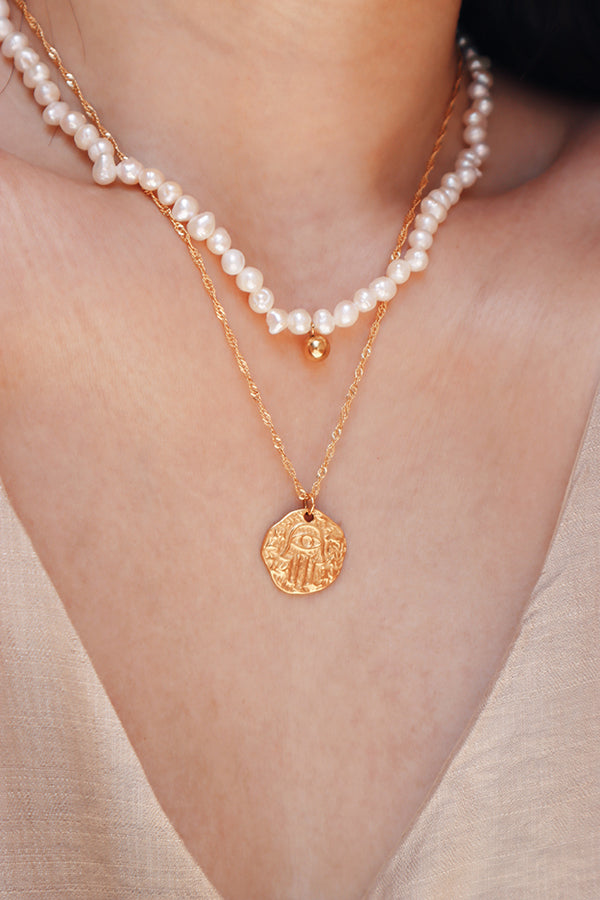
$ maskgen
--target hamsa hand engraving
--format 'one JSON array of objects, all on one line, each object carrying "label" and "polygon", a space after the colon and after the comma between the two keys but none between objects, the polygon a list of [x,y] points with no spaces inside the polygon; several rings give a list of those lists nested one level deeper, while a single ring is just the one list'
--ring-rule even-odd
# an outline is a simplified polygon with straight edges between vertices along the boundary
[{"label": "hamsa hand engraving", "polygon": [[305,509],[299,509],[288,514],[270,528],[263,542],[261,554],[275,584],[280,590],[292,594],[303,594],[317,592],[329,586],[337,577],[341,569],[346,550],[345,536],[339,525],[315,508],[310,516]]}]

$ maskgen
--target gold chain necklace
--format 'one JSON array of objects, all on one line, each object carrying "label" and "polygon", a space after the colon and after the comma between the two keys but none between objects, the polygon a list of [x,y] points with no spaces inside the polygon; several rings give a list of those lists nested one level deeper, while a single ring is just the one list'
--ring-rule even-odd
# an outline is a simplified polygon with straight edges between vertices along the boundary
[{"label": "gold chain necklace", "polygon": [[[261,549],[262,557],[275,585],[282,591],[292,594],[305,594],[323,590],[336,579],[341,569],[346,550],[346,540],[341,527],[315,507],[316,500],[334,454],[373,348],[374,343],[387,310],[387,302],[379,302],[363,349],[322,461],[310,490],[303,487],[251,373],[205,265],[204,260],[184,225],[175,219],[170,208],[160,201],[155,191],[142,189],[170,223],[178,237],[183,241],[194,264],[199,272],[236,363],[247,384],[250,396],[257,406],[262,420],[270,433],[273,444],[303,506],[290,512],[268,530]],[[84,96],[75,77],[64,65],[56,48],[49,43],[40,24],[28,9],[25,0],[14,0],[32,31],[39,39],[48,57],[58,70],[68,88],[76,95],[88,119],[93,122],[102,138],[111,142],[118,160],[126,159],[112,134],[104,128],[95,109]],[[446,134],[461,82],[463,58],[459,55],[456,77],[436,140],[398,236],[391,260],[399,258]]]}]

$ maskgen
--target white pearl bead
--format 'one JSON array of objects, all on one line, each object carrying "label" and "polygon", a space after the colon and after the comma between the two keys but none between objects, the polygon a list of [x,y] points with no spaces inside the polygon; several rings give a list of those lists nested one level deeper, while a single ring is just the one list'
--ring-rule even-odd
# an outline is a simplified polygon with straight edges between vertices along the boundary
[{"label": "white pearl bead", "polygon": [[160,202],[167,206],[171,206],[183,195],[183,191],[181,187],[176,181],[169,180],[162,183],[158,189],[157,195]]},{"label": "white pearl bead", "polygon": [[77,130],[74,136],[74,141],[77,147],[82,150],[87,150],[93,143],[99,139],[99,132],[95,125],[88,122]]},{"label": "white pearl bead", "polygon": [[470,179],[470,174],[467,176],[463,176],[463,170],[467,169],[469,173],[474,172],[476,179],[480,178],[482,174],[481,170],[476,166],[463,162],[457,169],[457,174],[462,178],[463,182],[463,187],[470,187],[474,183]]},{"label": "white pearl bead", "polygon": [[6,58],[13,58],[18,51],[23,49],[28,46],[28,39],[26,35],[18,31],[13,31],[2,40],[1,51]]},{"label": "white pearl bead", "polygon": [[[420,213],[415,217],[414,224],[416,228],[429,231],[431,234],[435,234],[439,226],[439,222],[434,216],[429,213]],[[462,188],[462,181],[461,183],[461,190]]]},{"label": "white pearl bead", "polygon": [[428,254],[423,250],[412,248],[407,251],[405,255],[405,261],[409,264],[412,271],[415,272],[423,271],[427,266],[429,261]]},{"label": "white pearl bead", "polygon": [[408,242],[411,247],[422,250],[428,250],[431,246],[433,242],[433,237],[429,231],[418,229],[411,231],[408,237]]},{"label": "white pearl bead", "polygon": [[352,326],[357,321],[359,314],[359,309],[352,301],[340,301],[335,307],[333,315],[336,326],[344,328]]},{"label": "white pearl bead", "polygon": [[98,159],[100,155],[114,155],[114,146],[107,138],[100,138],[96,141],[88,148],[88,156],[91,161],[94,162]]},{"label": "white pearl bead", "polygon": [[270,334],[276,334],[280,333],[287,328],[288,316],[284,310],[273,308],[266,313],[266,321]]},{"label": "white pearl bead", "polygon": [[377,304],[378,299],[374,291],[368,288],[360,288],[355,293],[352,301],[356,306],[360,312],[368,312],[374,309]]},{"label": "white pearl bead", "polygon": [[486,143],[483,142],[481,143],[474,144],[472,148],[481,161],[485,161],[489,157],[490,153],[490,146]]},{"label": "white pearl bead", "polygon": [[477,169],[471,166],[465,166],[456,171],[457,172],[462,181],[464,187],[469,188],[477,181],[478,175]]},{"label": "white pearl bead", "polygon": [[116,170],[118,179],[125,185],[134,185],[138,184],[140,175],[143,167],[141,163],[136,159],[132,157],[126,157],[118,163]]},{"label": "white pearl bead", "polygon": [[23,73],[41,60],[39,56],[31,47],[26,47],[15,52],[14,61],[14,65],[17,70],[22,73]]},{"label": "white pearl bead", "polygon": [[482,97],[477,99],[473,104],[473,108],[480,112],[483,116],[489,116],[493,110],[494,106],[492,99],[489,97]]},{"label": "white pearl bead", "polygon": [[483,85],[489,89],[493,86],[493,78],[492,74],[488,71],[482,69],[478,70],[472,70],[475,82]]},{"label": "white pearl bead", "polygon": [[100,185],[108,185],[114,182],[116,178],[116,166],[112,154],[101,154],[94,163],[92,171],[92,175],[95,182]]},{"label": "white pearl bead", "polygon": [[87,121],[86,117],[83,113],[72,110],[70,110],[61,118],[60,126],[63,132],[68,135],[74,136],[78,129],[88,122]]},{"label": "white pearl bead", "polygon": [[438,188],[430,192],[429,197],[436,202],[440,203],[443,206],[448,210],[452,206],[449,195],[442,189]]},{"label": "white pearl bead", "polygon": [[454,188],[448,187],[444,187],[443,189],[445,193],[448,197],[451,205],[456,205],[459,201],[462,189],[462,183],[460,190]]},{"label": "white pearl bead", "polygon": [[288,314],[288,321],[287,325],[288,329],[292,334],[299,335],[307,334],[311,330],[312,320],[311,316],[305,309],[300,308],[292,310]]},{"label": "white pearl bead", "polygon": [[471,125],[466,127],[463,133],[464,142],[470,145],[483,142],[485,140],[487,132],[484,127],[477,125]]},{"label": "white pearl bead", "polygon": [[221,255],[231,247],[231,238],[226,229],[218,226],[207,240],[207,247],[214,255]]},{"label": "white pearl bead", "polygon": [[47,124],[53,126],[58,126],[62,118],[69,110],[68,103],[61,101],[54,101],[46,106],[42,115],[43,121]]},{"label": "white pearl bead", "polygon": [[236,249],[229,249],[221,256],[221,265],[226,274],[233,276],[237,275],[241,272],[245,265],[245,258],[243,253]]},{"label": "white pearl bead", "polygon": [[487,68],[486,64],[488,61],[487,57],[482,57],[478,55],[470,61],[469,66],[470,72],[481,71]]},{"label": "white pearl bead", "polygon": [[163,173],[159,169],[151,167],[147,167],[142,169],[139,176],[139,184],[144,190],[151,191],[156,191],[165,180]]},{"label": "white pearl bead", "polygon": [[460,167],[464,165],[476,167],[480,166],[481,160],[471,148],[466,150],[464,149],[457,155],[457,167]]},{"label": "white pearl bead", "polygon": [[212,212],[204,212],[193,217],[187,224],[187,230],[193,240],[200,241],[204,241],[212,235],[216,227],[215,217]]},{"label": "white pearl bead", "polygon": [[4,18],[10,16],[10,8],[8,4],[8,0],[0,0],[0,17]]},{"label": "white pearl bead", "polygon": [[15,32],[15,28],[12,22],[7,16],[2,16],[4,17],[0,17],[0,41],[3,41],[9,35]]},{"label": "white pearl bead", "polygon": [[323,335],[329,335],[335,330],[335,321],[331,312],[326,309],[322,308],[315,311],[313,315],[313,322],[316,332]]},{"label": "white pearl bead", "polygon": [[474,100],[485,98],[489,96],[488,88],[484,85],[477,82],[472,82],[467,89],[467,93],[469,97]]},{"label": "white pearl bead", "polygon": [[387,276],[393,280],[397,284],[404,284],[408,279],[412,271],[409,264],[403,259],[398,258],[391,261],[387,268],[386,272]]},{"label": "white pearl bead", "polygon": [[469,125],[483,125],[486,121],[486,117],[479,111],[473,107],[469,107],[463,116],[463,122],[466,126]]},{"label": "white pearl bead", "polygon": [[265,287],[263,287],[258,290],[251,292],[248,299],[249,305],[254,312],[264,314],[271,310],[274,304],[274,296],[272,291]]},{"label": "white pearl bead", "polygon": [[453,172],[444,175],[441,181],[442,187],[445,189],[451,189],[456,191],[460,193],[463,187],[461,182],[457,175]]},{"label": "white pearl bead", "polygon": [[[477,178],[481,177],[481,171],[477,165],[471,164],[463,161],[463,162],[459,164],[456,171],[458,176],[462,178],[462,170],[465,169],[469,170],[473,169]],[[470,186],[465,184],[463,179],[463,187]]]},{"label": "white pearl bead", "polygon": [[199,203],[195,198],[190,195],[183,195],[175,201],[172,210],[172,214],[176,221],[183,222],[187,222],[199,213]]},{"label": "white pearl bead", "polygon": [[447,215],[447,210],[445,206],[428,196],[421,201],[421,210],[425,213],[431,214],[440,223],[446,219]]},{"label": "white pearl bead", "polygon": [[261,271],[257,268],[250,266],[243,268],[236,278],[236,283],[239,289],[247,293],[251,293],[261,289],[264,281],[264,277]]},{"label": "white pearl bead", "polygon": [[380,276],[372,281],[369,285],[369,290],[373,291],[376,297],[378,302],[386,302],[392,299],[397,292],[397,285],[392,279],[387,276]]},{"label": "white pearl bead", "polygon": [[32,89],[36,87],[36,85],[47,80],[50,75],[50,70],[47,64],[41,62],[35,64],[23,73],[23,82],[27,88]]},{"label": "white pearl bead", "polygon": [[44,107],[51,103],[60,99],[60,92],[58,86],[53,82],[49,80],[45,81],[42,81],[37,84],[34,91],[34,98],[39,105]]}]

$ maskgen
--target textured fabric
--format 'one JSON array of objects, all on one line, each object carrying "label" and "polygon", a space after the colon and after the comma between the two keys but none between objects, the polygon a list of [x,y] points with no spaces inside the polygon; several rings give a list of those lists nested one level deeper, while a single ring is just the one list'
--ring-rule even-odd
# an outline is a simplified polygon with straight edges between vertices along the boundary
[{"label": "textured fabric", "polygon": [[219,896],[193,861],[159,805],[100,681],[29,541],[0,488],[0,897],[22,900],[115,900],[164,898],[170,900],[219,900]]},{"label": "textured fabric", "polygon": [[[600,888],[600,399],[597,395],[543,572],[526,610],[519,635],[472,726],[407,835],[366,894],[367,900],[461,900],[475,898],[599,900]],[[123,900],[127,897],[219,900],[219,896],[186,850],[154,796],[142,768],[74,630],[23,529],[0,488],[0,898]]]},{"label": "textured fabric", "polygon": [[477,898],[481,900],[600,900],[600,399],[597,395],[545,564],[523,618],[520,632],[486,700],[465,739],[400,848],[379,875],[368,896],[369,900],[429,900],[435,898]]}]

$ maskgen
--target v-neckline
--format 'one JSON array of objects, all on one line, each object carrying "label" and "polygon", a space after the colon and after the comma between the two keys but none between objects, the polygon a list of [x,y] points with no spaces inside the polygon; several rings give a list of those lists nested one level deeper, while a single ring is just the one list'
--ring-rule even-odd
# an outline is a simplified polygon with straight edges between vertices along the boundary
[{"label": "v-neckline", "polygon": [[[432,803],[433,799],[447,779],[449,771],[467,744],[503,677],[510,662],[517,656],[523,631],[523,624],[531,612],[556,552],[557,539],[565,520],[571,501],[573,485],[578,475],[592,436],[594,422],[600,415],[600,383],[595,391],[553,532],[539,576],[523,609],[517,629],[500,665],[492,678],[480,703],[450,753],[422,803],[392,851],[388,854],[362,896],[362,900],[370,900],[378,883],[389,870]],[[107,705],[132,756],[140,778],[150,795],[162,820],[163,830],[187,857],[199,882],[204,883],[211,893],[211,900],[227,900],[208,879],[199,861],[192,855],[164,810],[157,797],[139,758],[83,643],[80,638],[55,587],[39,557],[27,532],[12,504],[0,479],[0,501],[3,501],[25,537],[32,556],[54,600],[61,612],[83,659],[93,674],[103,701]]]}]

